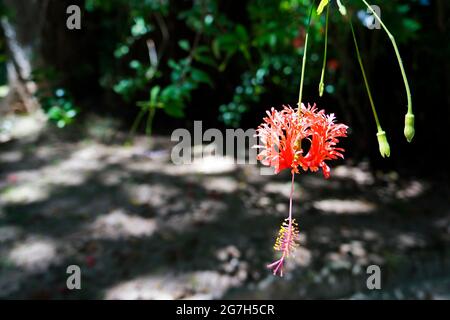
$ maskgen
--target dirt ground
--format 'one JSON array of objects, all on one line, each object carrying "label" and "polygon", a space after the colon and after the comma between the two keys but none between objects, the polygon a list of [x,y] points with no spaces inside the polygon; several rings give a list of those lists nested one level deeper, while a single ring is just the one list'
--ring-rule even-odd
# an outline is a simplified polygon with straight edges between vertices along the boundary
[{"label": "dirt ground", "polygon": [[[321,174],[307,174],[296,178],[294,212],[300,226],[301,244],[294,258],[288,260],[285,278],[274,277],[264,266],[276,257],[272,248],[278,228],[287,214],[290,185],[289,173],[272,176],[262,176],[257,165],[236,165],[234,159],[208,157],[188,165],[175,166],[170,160],[171,143],[168,137],[136,137],[131,144],[124,144],[123,134],[117,133],[112,123],[100,120],[93,126],[61,130],[41,126],[29,119],[13,120],[0,127],[0,298],[67,299],[84,298],[95,299],[236,299],[387,298],[450,299],[450,221],[449,186],[418,179],[404,179],[395,173],[373,173],[365,163],[354,163],[350,160],[333,167],[331,180],[324,180]],[[369,291],[366,286],[366,267],[373,264],[379,265],[382,272],[382,289]],[[81,269],[81,290],[68,290],[66,286],[68,265],[78,265]]]}]

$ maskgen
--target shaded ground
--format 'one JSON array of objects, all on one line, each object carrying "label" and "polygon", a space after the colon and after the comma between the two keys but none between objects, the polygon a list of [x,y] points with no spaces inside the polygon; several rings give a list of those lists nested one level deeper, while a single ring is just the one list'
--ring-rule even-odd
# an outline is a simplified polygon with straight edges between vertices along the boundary
[{"label": "shaded ground", "polygon": [[[297,179],[294,212],[300,225],[301,245],[295,258],[288,261],[286,276],[282,279],[273,276],[263,267],[275,258],[272,246],[280,224],[286,215],[290,180],[288,175],[261,176],[256,165],[237,166],[230,158],[207,158],[188,166],[174,166],[170,161],[170,141],[166,138],[136,138],[132,146],[124,146],[122,137],[107,123],[99,123],[87,129],[69,129],[65,131],[38,128],[13,139],[4,134],[0,147],[0,298],[88,298],[125,299],[272,298],[281,299],[316,298],[450,298],[450,211],[448,186],[417,180],[403,180],[394,173],[374,176],[364,164],[337,166],[332,171],[332,179],[325,181],[320,174],[309,174]],[[382,290],[375,292],[366,289],[366,266],[378,264],[382,271]],[[82,268],[82,290],[66,290],[66,267],[73,263]]]}]

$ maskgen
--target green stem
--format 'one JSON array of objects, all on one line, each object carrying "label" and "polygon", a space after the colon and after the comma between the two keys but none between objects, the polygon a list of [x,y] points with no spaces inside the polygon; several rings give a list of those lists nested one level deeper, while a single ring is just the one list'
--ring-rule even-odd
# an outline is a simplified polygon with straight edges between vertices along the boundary
[{"label": "green stem", "polygon": [[404,68],[402,60],[400,55],[399,50],[394,37],[390,32],[376,12],[373,9],[367,2],[366,0],[362,0],[363,2],[368,8],[383,28],[387,34],[389,38],[392,43],[400,68],[406,90],[408,107],[408,114],[411,115],[413,114],[412,107],[412,102],[410,89],[407,77]]},{"label": "green stem", "polygon": [[136,131],[138,126],[142,119],[145,114],[145,109],[142,109],[139,113],[132,125],[129,135],[130,139],[134,135]]},{"label": "green stem", "polygon": [[349,20],[354,43],[358,60],[361,70],[365,85],[369,99],[376,124],[378,132],[381,132],[382,130],[376,110],[373,100],[371,92],[366,75],[362,60],[359,49],[354,30],[351,18],[351,16]]},{"label": "green stem", "polygon": [[146,133],[147,135],[151,135],[152,129],[152,127],[154,116],[156,109],[154,106],[151,106],[149,112],[147,121],[146,126]]},{"label": "green stem", "polygon": [[325,45],[324,52],[322,68],[321,77],[319,85],[319,96],[322,97],[324,89],[324,78],[326,65],[327,57],[327,51],[328,37],[328,33],[329,13],[329,9],[330,5],[327,6],[326,18],[325,37],[325,42],[324,47]]},{"label": "green stem", "polygon": [[303,90],[304,78],[306,61],[309,32],[311,24],[311,20],[313,10],[315,6],[315,0],[312,2],[311,6],[308,21],[308,25],[306,34],[305,38],[304,51],[302,62],[301,76],[300,83],[299,93],[298,104],[298,110],[299,116],[301,113],[301,106]]}]

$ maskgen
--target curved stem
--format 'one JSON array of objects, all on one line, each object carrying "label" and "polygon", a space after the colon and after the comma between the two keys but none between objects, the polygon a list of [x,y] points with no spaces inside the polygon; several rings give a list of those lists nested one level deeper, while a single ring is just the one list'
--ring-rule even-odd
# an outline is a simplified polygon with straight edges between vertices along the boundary
[{"label": "curved stem", "polygon": [[[293,239],[292,240],[293,231],[292,233],[293,224],[292,213],[293,205],[294,185],[295,174],[296,173],[292,172],[291,186],[290,197],[289,208],[288,227],[288,238],[286,242],[288,243],[288,246],[290,244]],[[283,259],[286,253],[287,252],[283,252]]]},{"label": "curved stem", "polygon": [[292,207],[293,201],[294,187],[294,183],[295,175],[296,174],[292,173],[291,186],[290,196],[289,213],[289,225],[291,225],[292,219]]},{"label": "curved stem", "polygon": [[353,38],[355,46],[357,57],[361,70],[365,85],[369,99],[376,124],[378,132],[382,131],[382,130],[376,110],[373,100],[371,92],[366,75],[359,49],[354,30],[352,22],[351,17],[350,17],[349,21]]},{"label": "curved stem", "polygon": [[326,18],[325,37],[325,42],[324,47],[325,45],[324,52],[322,68],[321,77],[319,85],[319,94],[320,98],[323,94],[324,88],[324,77],[327,59],[327,54],[328,34],[329,14],[329,9],[330,5],[327,6]]},{"label": "curved stem", "polygon": [[299,94],[298,103],[298,114],[301,115],[301,106],[303,90],[304,79],[306,60],[308,43],[309,33],[309,29],[310,31],[312,13],[315,6],[315,0],[314,0],[311,5],[310,11],[308,19],[308,25],[306,35],[305,37],[304,50],[302,61],[301,77],[300,82]]},{"label": "curved stem", "polygon": [[137,116],[134,121],[130,130],[129,135],[130,140],[132,136],[134,136],[135,133],[141,121],[145,114],[146,110],[144,109],[142,109]]},{"label": "curved stem", "polygon": [[399,65],[403,79],[407,96],[408,110],[408,114],[413,114],[412,107],[412,102],[410,89],[407,77],[404,68],[402,60],[400,55],[399,50],[394,37],[390,32],[376,12],[373,9],[367,2],[366,0],[362,0],[363,2],[368,8],[383,28],[387,34],[389,38],[392,43],[394,49]]}]

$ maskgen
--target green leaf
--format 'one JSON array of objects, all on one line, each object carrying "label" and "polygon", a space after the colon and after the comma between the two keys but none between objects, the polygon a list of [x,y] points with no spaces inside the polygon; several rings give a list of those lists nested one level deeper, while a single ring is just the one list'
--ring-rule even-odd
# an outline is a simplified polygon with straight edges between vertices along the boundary
[{"label": "green leaf", "polygon": [[151,27],[147,25],[143,17],[136,17],[134,20],[134,24],[131,28],[131,33],[134,37],[138,37],[143,35],[151,31]]},{"label": "green leaf", "polygon": [[236,28],[236,34],[238,39],[245,42],[248,41],[248,35],[247,31],[244,26],[240,25],[237,25]]},{"label": "green leaf", "polygon": [[182,68],[179,63],[175,62],[173,59],[169,59],[168,62],[168,66],[175,70],[180,71]]},{"label": "green leaf", "polygon": [[152,106],[156,105],[157,99],[158,96],[160,91],[160,87],[158,86],[156,86],[152,88],[150,92],[150,105]]},{"label": "green leaf", "polygon": [[66,123],[65,121],[61,119],[62,120],[58,120],[57,123],[57,127],[60,128],[64,128],[66,124]]},{"label": "green leaf", "polygon": [[133,69],[137,70],[138,69],[141,67],[141,63],[137,60],[131,60],[129,64],[130,68]]},{"label": "green leaf", "polygon": [[409,10],[410,12],[410,6],[406,4],[404,5],[399,5],[397,8],[398,13],[402,14],[406,14]]},{"label": "green leaf", "polygon": [[55,120],[61,117],[61,109],[57,106],[52,106],[48,111],[47,113],[48,117]]},{"label": "green leaf", "polygon": [[183,102],[179,100],[174,100],[165,104],[164,111],[170,116],[177,118],[182,118],[184,115],[183,106]]},{"label": "green leaf", "polygon": [[403,26],[404,24],[405,29],[409,30],[410,33],[413,33],[419,30],[421,27],[420,23],[415,20],[407,18],[406,17],[403,21]]},{"label": "green leaf", "polygon": [[195,51],[195,52],[199,54],[202,53],[206,53],[210,51],[209,47],[205,45],[200,45],[202,46],[198,46]]},{"label": "green leaf", "polygon": [[214,55],[216,58],[220,58],[220,44],[218,38],[214,40],[213,39],[212,46],[212,51]]},{"label": "green leaf", "polygon": [[116,58],[120,58],[127,54],[129,51],[129,47],[126,45],[121,45],[114,51],[114,55]]},{"label": "green leaf", "polygon": [[191,74],[192,79],[197,82],[209,84],[211,87],[213,83],[212,80],[209,75],[205,72],[201,70],[197,69],[192,69]]},{"label": "green leaf", "polygon": [[188,51],[190,50],[190,44],[187,40],[183,39],[179,41],[178,44],[183,50]]},{"label": "green leaf", "polygon": [[194,59],[199,62],[212,67],[216,67],[216,61],[212,58],[209,56],[207,56],[199,54],[194,54]]}]

